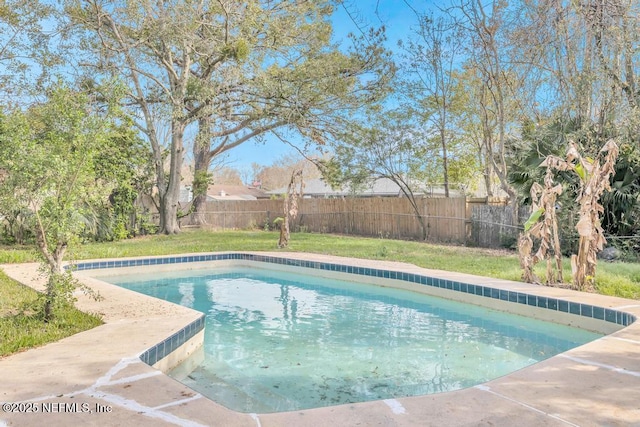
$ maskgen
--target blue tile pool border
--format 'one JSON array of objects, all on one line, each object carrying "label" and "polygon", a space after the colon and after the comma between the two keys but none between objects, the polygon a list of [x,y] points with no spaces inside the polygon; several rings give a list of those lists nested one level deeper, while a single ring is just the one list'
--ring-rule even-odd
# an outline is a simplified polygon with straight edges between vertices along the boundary
[{"label": "blue tile pool border", "polygon": [[144,351],[139,357],[142,361],[152,366],[176,350],[199,332],[203,330],[205,325],[205,316],[204,314],[197,319],[173,334],[161,342]]},{"label": "blue tile pool border", "polygon": [[[486,286],[391,270],[353,266],[344,264],[320,262],[257,254],[237,253],[223,253],[149,258],[126,259],[114,261],[102,261],[78,263],[72,266],[75,271],[127,267],[161,265],[182,263],[233,260],[251,261],[322,270],[388,279],[393,279],[469,294],[516,304],[519,304],[591,318],[625,326],[632,324],[637,319],[634,315],[613,309],[568,301],[550,297],[538,296],[516,291],[503,290]],[[142,360],[151,365],[165,357],[204,328],[204,316],[203,316],[167,339],[146,351],[140,356]]]}]

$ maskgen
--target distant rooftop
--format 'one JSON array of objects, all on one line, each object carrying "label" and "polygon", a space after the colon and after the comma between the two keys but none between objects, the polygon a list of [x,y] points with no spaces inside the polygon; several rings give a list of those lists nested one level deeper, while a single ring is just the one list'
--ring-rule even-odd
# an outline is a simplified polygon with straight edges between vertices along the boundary
[{"label": "distant rooftop", "polygon": [[222,184],[216,184],[208,186],[207,196],[207,200],[253,200],[269,198],[270,196],[263,190],[258,188],[247,186],[230,185]]},{"label": "distant rooftop", "polygon": [[[271,197],[263,190],[253,187],[234,185],[216,184],[208,186],[207,195],[207,201],[224,200],[250,200],[267,199]],[[191,186],[181,187],[180,202],[190,202],[193,198]]]},{"label": "distant rooftop", "polygon": [[[334,189],[321,179],[312,179],[304,182],[304,189],[303,193],[305,197],[327,198],[336,197],[347,197],[351,196],[364,197],[402,197],[404,194],[398,185],[390,179],[386,178],[379,178],[354,189],[347,186],[338,189]],[[417,193],[422,194],[426,194],[432,196],[444,196],[444,189],[439,187],[432,187],[427,190],[422,190]],[[284,187],[266,192],[272,195],[281,195],[287,193],[287,188]],[[451,190],[452,195],[458,195],[458,192]]]}]

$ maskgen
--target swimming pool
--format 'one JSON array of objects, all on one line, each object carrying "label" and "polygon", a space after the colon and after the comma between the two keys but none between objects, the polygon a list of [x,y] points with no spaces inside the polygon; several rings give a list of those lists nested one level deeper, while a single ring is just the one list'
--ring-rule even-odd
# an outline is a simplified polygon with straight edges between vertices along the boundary
[{"label": "swimming pool", "polygon": [[181,273],[168,273],[161,279],[142,276],[110,277],[107,281],[154,296],[194,308],[206,314],[204,360],[194,371],[185,372],[179,368],[174,372],[187,385],[232,409],[244,412],[272,412],[448,391],[472,386],[503,375],[597,338],[602,335],[577,329],[406,291],[299,275],[291,272],[283,273],[241,267],[242,271],[198,270]]}]

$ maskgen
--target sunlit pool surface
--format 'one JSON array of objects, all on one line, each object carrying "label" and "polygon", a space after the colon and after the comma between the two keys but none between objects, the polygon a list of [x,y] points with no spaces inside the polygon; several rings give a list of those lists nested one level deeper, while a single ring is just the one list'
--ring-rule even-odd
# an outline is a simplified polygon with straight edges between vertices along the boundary
[{"label": "sunlit pool surface", "polygon": [[600,337],[601,335],[578,329],[406,291],[267,270],[239,268],[189,271],[151,275],[114,276],[106,280],[120,286],[195,309],[206,314],[204,360],[193,370],[179,367],[174,371],[177,378],[193,389],[233,410],[250,413],[267,413],[450,391],[476,385],[525,367]]}]

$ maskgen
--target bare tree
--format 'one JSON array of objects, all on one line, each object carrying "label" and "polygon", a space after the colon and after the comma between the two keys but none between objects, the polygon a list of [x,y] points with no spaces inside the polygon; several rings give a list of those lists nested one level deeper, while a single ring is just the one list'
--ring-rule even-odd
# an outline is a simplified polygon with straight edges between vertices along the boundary
[{"label": "bare tree", "polygon": [[409,72],[403,86],[403,91],[407,98],[412,101],[409,108],[415,110],[415,115],[433,126],[438,138],[441,152],[443,178],[445,197],[449,197],[449,163],[448,154],[450,141],[453,137],[451,114],[451,110],[455,108],[456,98],[459,94],[456,90],[455,70],[460,64],[464,41],[460,28],[451,17],[443,16],[435,18],[431,15],[418,15],[419,24],[413,33],[414,38],[410,38],[408,42],[399,44],[404,51],[404,68]]},{"label": "bare tree", "polygon": [[496,178],[493,169],[492,152],[496,123],[494,116],[490,112],[490,102],[487,88],[480,82],[477,71],[471,66],[456,75],[458,92],[462,98],[460,102],[464,105],[455,118],[456,123],[466,139],[473,145],[478,163],[481,169],[485,190],[488,197],[494,197],[494,182]]},{"label": "bare tree", "polygon": [[256,165],[254,172],[254,178],[258,180],[264,189],[273,190],[287,186],[290,177],[295,170],[302,170],[307,182],[311,179],[320,178],[321,174],[315,162],[302,157],[287,154],[279,158],[270,165],[264,166]]},{"label": "bare tree", "polygon": [[[523,83],[509,61],[507,43],[507,25],[505,21],[507,13],[507,4],[503,2],[493,2],[488,5],[479,0],[470,0],[459,3],[453,10],[465,17],[459,23],[469,35],[469,59],[466,64],[477,72],[477,81],[481,86],[481,97],[480,125],[482,129],[482,143],[492,166],[492,170],[498,178],[502,189],[508,196],[512,206],[517,207],[517,193],[508,179],[508,170],[507,157],[509,146],[509,130],[519,116],[515,103],[509,101],[517,98],[518,88]],[[513,215],[517,214],[516,208]]]},{"label": "bare tree", "polygon": [[390,112],[377,115],[366,125],[354,124],[350,133],[345,135],[340,143],[335,146],[335,155],[323,168],[323,174],[328,182],[336,184],[349,184],[352,189],[379,178],[385,178],[394,182],[409,201],[422,231],[422,239],[426,240],[428,236],[428,227],[419,204],[420,194],[424,194],[420,189],[427,180],[431,170],[428,155],[431,151],[425,144],[424,129],[416,128],[410,123]]},{"label": "bare tree", "polygon": [[280,235],[278,243],[278,248],[283,248],[287,247],[290,239],[290,220],[296,218],[298,213],[298,200],[302,194],[304,189],[303,172],[302,170],[295,170],[292,174],[287,188],[287,192],[283,201],[283,216],[280,225]]}]

